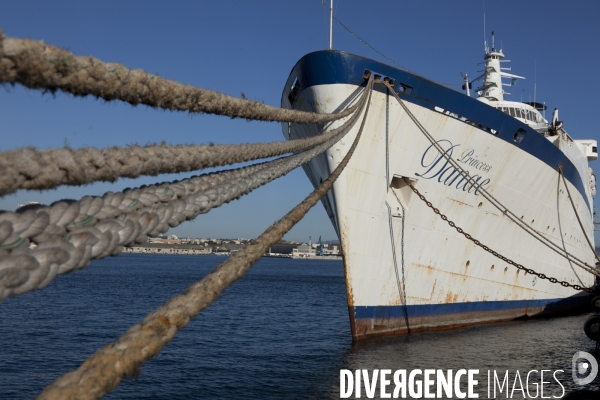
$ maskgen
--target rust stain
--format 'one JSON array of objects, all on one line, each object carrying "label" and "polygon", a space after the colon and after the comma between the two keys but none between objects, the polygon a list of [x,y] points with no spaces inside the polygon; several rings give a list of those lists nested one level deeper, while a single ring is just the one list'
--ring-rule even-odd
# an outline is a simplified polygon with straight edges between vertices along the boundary
[{"label": "rust stain", "polygon": [[444,302],[447,303],[453,303],[457,302],[458,296],[458,294],[454,294],[451,292],[447,292],[446,297]]},{"label": "rust stain", "polygon": [[460,204],[458,205],[464,205],[469,207],[473,207],[473,206],[467,203],[457,200],[450,198],[448,199],[455,202]]},{"label": "rust stain", "polygon": [[401,297],[399,296],[389,305],[402,305]]},{"label": "rust stain", "polygon": [[[345,226],[340,226],[340,230],[342,253],[344,268],[345,281],[346,285],[347,297],[348,306],[353,308],[354,303],[354,299],[351,281],[351,277],[349,271],[349,267],[347,259],[345,255],[348,254],[347,238],[345,232]],[[353,316],[351,313],[351,320],[353,320]]]},{"label": "rust stain", "polygon": [[437,283],[437,279],[435,279],[432,289],[430,296],[430,299],[434,298],[433,297],[434,291],[435,293],[435,288]]},{"label": "rust stain", "polygon": [[418,263],[415,263],[414,266],[417,267],[424,268],[432,271],[436,269],[431,265],[422,264]]},{"label": "rust stain", "polygon": [[[463,326],[482,324],[505,321],[521,318],[525,316],[532,316],[543,311],[543,308],[533,307],[535,308],[524,308],[486,312],[472,312],[449,314],[433,318],[424,316],[414,316],[409,318],[409,323],[411,328],[411,332],[415,332],[429,330],[442,330],[451,329]],[[407,333],[406,325],[404,319],[391,317],[374,320],[370,318],[366,319],[357,320],[353,335],[353,339],[358,340],[366,339],[371,337],[402,334]]]}]

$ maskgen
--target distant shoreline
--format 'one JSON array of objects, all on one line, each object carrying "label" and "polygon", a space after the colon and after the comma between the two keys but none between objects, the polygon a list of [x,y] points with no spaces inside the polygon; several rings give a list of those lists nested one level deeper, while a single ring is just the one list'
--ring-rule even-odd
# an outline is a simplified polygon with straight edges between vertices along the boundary
[{"label": "distant shoreline", "polygon": [[[130,254],[151,254],[174,255],[192,255],[215,256],[229,256],[235,252],[216,252],[208,251],[209,249],[185,247],[167,246],[135,246],[133,247],[124,247],[123,253]],[[292,257],[291,255],[279,254],[273,254],[271,255],[265,254],[264,258],[284,258],[294,260],[322,260],[341,261],[344,259],[340,256],[323,256],[301,257]]]}]

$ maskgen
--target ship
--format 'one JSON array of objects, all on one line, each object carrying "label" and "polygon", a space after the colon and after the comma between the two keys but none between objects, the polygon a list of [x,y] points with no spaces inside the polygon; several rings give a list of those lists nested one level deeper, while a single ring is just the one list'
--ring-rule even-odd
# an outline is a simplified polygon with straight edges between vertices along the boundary
[{"label": "ship", "polygon": [[[473,80],[465,77],[462,91],[457,91],[412,72],[340,50],[321,50],[304,55],[294,66],[284,87],[281,104],[284,108],[321,113],[336,113],[353,105],[374,79],[369,110],[358,146],[345,169],[321,202],[341,241],[350,325],[353,339],[512,320],[538,316],[570,314],[584,310],[596,285],[596,261],[593,246],[593,197],[595,193],[595,175],[587,163],[598,159],[596,140],[573,139],[564,128],[556,108],[548,121],[545,103],[506,101],[504,88],[523,78],[506,71],[503,50],[494,48],[493,38],[491,48],[485,43],[483,75]],[[355,123],[338,143],[302,167],[315,188],[339,165],[357,136],[360,123]],[[313,137],[341,126],[347,119],[325,124],[282,123],[283,136],[288,140]]]}]

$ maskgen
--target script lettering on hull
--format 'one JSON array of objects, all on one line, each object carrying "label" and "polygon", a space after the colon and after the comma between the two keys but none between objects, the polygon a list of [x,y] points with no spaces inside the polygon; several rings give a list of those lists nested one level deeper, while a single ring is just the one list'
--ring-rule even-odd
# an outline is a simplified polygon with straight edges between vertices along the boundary
[{"label": "script lettering on hull", "polygon": [[[451,158],[460,144],[453,145],[451,141],[444,139],[435,142],[444,150],[444,154],[440,154],[434,145],[430,145],[424,152],[421,159],[421,165],[426,171],[414,174],[423,179],[436,179],[440,183],[447,186],[452,186],[459,190],[478,195],[478,188],[486,186],[490,184],[490,179],[478,174],[470,175],[469,170],[462,174],[447,162],[445,155]],[[457,159],[458,162],[474,168],[483,173],[489,172],[492,168],[491,165],[479,160],[474,149],[466,149]]]}]

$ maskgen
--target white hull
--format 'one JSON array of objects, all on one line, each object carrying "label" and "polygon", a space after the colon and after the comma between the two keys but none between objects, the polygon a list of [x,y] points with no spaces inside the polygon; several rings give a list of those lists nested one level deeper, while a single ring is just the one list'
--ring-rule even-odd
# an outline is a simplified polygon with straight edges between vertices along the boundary
[{"label": "white hull", "polygon": [[[501,254],[531,269],[570,283],[588,287],[593,286],[595,278],[548,248],[502,214],[463,180],[444,160],[392,96],[380,91],[374,91],[362,138],[351,160],[323,202],[340,237],[343,250],[348,302],[354,338],[414,330],[451,327],[475,323],[510,319],[538,314],[550,304],[568,308],[578,299],[578,291],[525,273],[486,252],[452,228],[421,201],[403,181],[403,177],[410,178],[418,190],[444,214],[476,239]],[[557,171],[536,157],[486,131],[440,112],[407,102],[408,108],[441,145],[466,170],[481,177],[479,182],[503,204],[545,236],[591,266],[595,261],[574,213]],[[331,114],[359,88],[355,85],[336,83],[312,86],[302,90],[293,108]],[[309,163],[305,169],[313,184],[317,185],[336,168],[354,141],[359,123],[348,134],[324,154]],[[593,239],[593,222],[588,204],[592,201],[588,186],[584,197],[571,183],[567,182],[587,235]],[[290,139],[312,136],[322,127],[292,124],[284,133]],[[327,130],[339,126],[343,122],[334,122]]]}]

